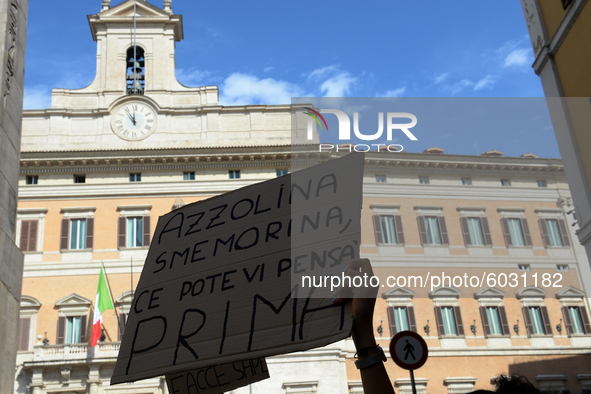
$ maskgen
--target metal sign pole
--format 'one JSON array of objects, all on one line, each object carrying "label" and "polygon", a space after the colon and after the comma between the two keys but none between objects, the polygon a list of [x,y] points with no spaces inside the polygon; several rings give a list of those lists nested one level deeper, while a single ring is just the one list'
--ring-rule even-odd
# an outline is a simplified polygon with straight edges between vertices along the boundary
[{"label": "metal sign pole", "polygon": [[410,376],[411,380],[412,390],[413,394],[417,394],[416,392],[416,388],[415,383],[413,370],[411,368],[410,372]]}]

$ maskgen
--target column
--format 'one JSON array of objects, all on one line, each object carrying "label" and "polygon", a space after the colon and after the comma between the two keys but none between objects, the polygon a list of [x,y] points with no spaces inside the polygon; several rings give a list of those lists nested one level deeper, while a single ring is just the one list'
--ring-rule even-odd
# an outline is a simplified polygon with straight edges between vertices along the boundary
[{"label": "column", "polygon": [[15,246],[16,217],[22,113],[27,15],[28,0],[0,0],[0,148],[2,156],[0,163],[0,224],[0,351],[2,358],[0,365],[0,393],[10,393],[14,391],[15,368],[18,338],[20,299],[23,269],[23,253]]}]

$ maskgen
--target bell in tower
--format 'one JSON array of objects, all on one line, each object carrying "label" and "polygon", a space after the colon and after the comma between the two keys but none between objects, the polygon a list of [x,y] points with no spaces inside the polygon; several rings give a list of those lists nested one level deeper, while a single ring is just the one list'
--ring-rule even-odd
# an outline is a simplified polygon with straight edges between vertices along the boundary
[{"label": "bell in tower", "polygon": [[127,94],[144,94],[145,84],[145,65],[144,52],[141,47],[133,46],[127,50],[126,72],[127,88]]}]

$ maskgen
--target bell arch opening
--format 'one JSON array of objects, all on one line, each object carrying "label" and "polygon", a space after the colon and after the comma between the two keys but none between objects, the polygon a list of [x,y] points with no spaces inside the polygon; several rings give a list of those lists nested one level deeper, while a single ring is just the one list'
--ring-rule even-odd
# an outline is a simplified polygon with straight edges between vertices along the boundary
[{"label": "bell arch opening", "polygon": [[144,49],[139,46],[133,46],[133,45],[127,49],[126,56],[126,92],[128,95],[135,94],[144,94],[145,88],[145,64]]}]

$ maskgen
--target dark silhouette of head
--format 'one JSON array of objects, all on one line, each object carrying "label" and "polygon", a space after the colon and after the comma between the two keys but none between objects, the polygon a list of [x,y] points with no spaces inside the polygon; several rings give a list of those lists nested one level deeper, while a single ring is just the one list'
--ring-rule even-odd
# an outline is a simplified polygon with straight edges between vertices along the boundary
[{"label": "dark silhouette of head", "polygon": [[525,376],[521,375],[514,375],[510,376],[500,375],[492,379],[492,383],[496,386],[496,393],[503,394],[511,394],[515,393],[524,394],[541,394],[541,392],[531,384]]},{"label": "dark silhouette of head", "polygon": [[490,380],[493,385],[496,385],[496,391],[484,390],[478,390],[468,394],[490,394],[494,393],[499,394],[541,394],[541,392],[532,385],[525,376],[519,375],[505,376],[507,375],[500,375]]}]

